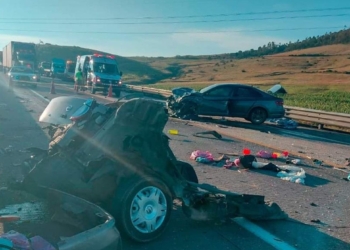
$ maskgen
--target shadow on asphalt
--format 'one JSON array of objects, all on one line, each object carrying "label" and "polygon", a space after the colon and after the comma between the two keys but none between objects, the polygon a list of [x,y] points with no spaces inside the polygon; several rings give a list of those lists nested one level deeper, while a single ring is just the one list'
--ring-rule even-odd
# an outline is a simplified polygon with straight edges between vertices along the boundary
[{"label": "shadow on asphalt", "polygon": [[209,117],[200,117],[197,121],[201,122],[205,122],[233,127],[248,129],[262,132],[263,133],[269,133],[279,135],[286,137],[297,138],[304,139],[312,141],[324,142],[340,144],[346,145],[350,145],[350,135],[346,133],[329,131],[327,130],[319,130],[311,129],[304,127],[300,126],[295,130],[281,128],[274,125],[270,124],[255,125],[247,122],[239,121],[231,121],[227,120],[223,121],[222,120]]},{"label": "shadow on asphalt", "polygon": [[[337,226],[322,224],[322,218],[318,218],[320,219],[320,223],[312,223],[315,225],[308,225],[292,219],[285,221],[272,221],[254,222],[262,227],[266,229],[274,235],[282,239],[288,239],[288,243],[294,246],[298,249],[312,250],[315,249],[350,249],[350,244],[341,240],[331,236],[321,231],[326,230],[332,232],[332,228]],[[340,229],[345,231],[343,233],[350,229],[346,227]]]},{"label": "shadow on asphalt", "polygon": [[153,249],[180,250],[201,250],[206,249],[210,250],[219,249],[259,249],[270,250],[274,249],[260,239],[256,237],[236,224],[230,221],[226,223],[220,224],[213,222],[202,222],[194,221],[186,217],[182,211],[181,205],[174,204],[169,224],[165,232],[160,237],[153,241],[148,243],[137,243],[132,241],[127,238],[123,237],[123,249],[128,250],[148,250]]}]

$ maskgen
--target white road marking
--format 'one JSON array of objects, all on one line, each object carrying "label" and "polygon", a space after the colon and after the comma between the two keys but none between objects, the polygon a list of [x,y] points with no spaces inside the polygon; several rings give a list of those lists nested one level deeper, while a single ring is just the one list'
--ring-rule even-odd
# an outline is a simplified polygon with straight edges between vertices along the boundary
[{"label": "white road marking", "polygon": [[278,250],[296,250],[296,249],[272,234],[263,229],[257,225],[244,218],[240,217],[238,217],[231,220],[236,223],[245,229],[264,241]]},{"label": "white road marking", "polygon": [[42,99],[47,102],[50,102],[50,100],[40,94],[33,90],[30,90],[30,91]]}]

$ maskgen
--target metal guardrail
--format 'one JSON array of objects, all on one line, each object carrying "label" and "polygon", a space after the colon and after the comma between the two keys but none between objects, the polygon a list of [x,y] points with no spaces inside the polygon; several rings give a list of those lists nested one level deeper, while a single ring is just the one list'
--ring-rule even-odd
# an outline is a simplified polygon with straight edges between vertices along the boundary
[{"label": "metal guardrail", "polygon": [[[350,129],[350,114],[330,112],[323,111],[296,107],[284,106],[286,111],[286,117],[295,120],[299,122],[303,122],[316,124],[320,130],[325,126],[331,126],[341,128]],[[145,93],[154,94],[159,95],[163,97],[169,97],[172,91],[159,89],[140,86],[131,85],[127,85],[127,88],[133,91],[137,91]]]},{"label": "metal guardrail", "polygon": [[286,117],[293,119],[297,121],[307,122],[317,124],[319,129],[322,129],[324,125],[337,127],[342,128],[350,129],[350,114],[339,113],[316,110],[303,108],[285,106],[286,112]]},{"label": "metal guardrail", "polygon": [[164,97],[169,97],[171,95],[171,91],[167,90],[158,89],[156,88],[152,88],[140,86],[131,85],[127,85],[127,87],[129,90],[141,92],[146,93],[160,95]]}]

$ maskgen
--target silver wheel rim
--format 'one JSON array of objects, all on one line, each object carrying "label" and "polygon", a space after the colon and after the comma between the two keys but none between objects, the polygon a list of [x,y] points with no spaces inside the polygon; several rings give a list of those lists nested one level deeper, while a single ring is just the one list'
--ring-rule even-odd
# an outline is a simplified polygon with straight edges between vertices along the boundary
[{"label": "silver wheel rim", "polygon": [[159,228],[163,223],[165,219],[167,211],[167,201],[165,196],[163,192],[157,187],[149,186],[139,191],[135,196],[132,201],[130,211],[130,215],[131,221],[133,225],[139,232],[144,233],[149,233],[153,232]]},{"label": "silver wheel rim", "polygon": [[252,120],[256,122],[260,122],[264,119],[265,115],[264,111],[259,109],[254,111],[252,116]]}]

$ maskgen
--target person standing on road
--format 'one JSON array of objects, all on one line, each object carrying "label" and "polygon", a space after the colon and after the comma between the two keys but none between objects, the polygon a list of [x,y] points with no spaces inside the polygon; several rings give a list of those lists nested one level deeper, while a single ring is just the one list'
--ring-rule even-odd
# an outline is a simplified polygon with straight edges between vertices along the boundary
[{"label": "person standing on road", "polygon": [[82,68],[79,68],[75,75],[75,84],[74,88],[76,91],[77,92],[78,92],[80,87],[81,87],[83,80],[83,75],[81,69]]}]

